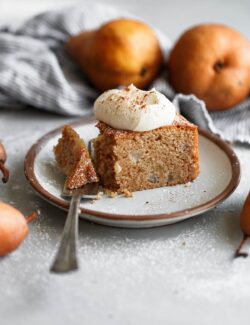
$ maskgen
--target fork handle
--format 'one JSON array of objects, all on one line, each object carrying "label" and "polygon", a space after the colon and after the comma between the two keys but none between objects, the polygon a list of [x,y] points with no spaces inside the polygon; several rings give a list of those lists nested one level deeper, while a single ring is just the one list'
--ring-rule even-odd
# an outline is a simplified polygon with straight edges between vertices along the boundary
[{"label": "fork handle", "polygon": [[78,223],[79,209],[81,197],[79,194],[72,196],[68,213],[64,228],[62,234],[59,248],[54,261],[50,269],[51,272],[60,273],[64,273],[78,269],[77,255],[76,252],[78,236]]}]

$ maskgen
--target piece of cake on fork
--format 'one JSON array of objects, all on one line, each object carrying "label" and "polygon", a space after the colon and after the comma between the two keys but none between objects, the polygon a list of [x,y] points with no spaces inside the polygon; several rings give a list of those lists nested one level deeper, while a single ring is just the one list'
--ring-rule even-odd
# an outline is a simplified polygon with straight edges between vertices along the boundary
[{"label": "piece of cake on fork", "polygon": [[88,183],[97,182],[98,180],[96,173],[87,148],[84,142],[72,127],[68,125],[65,125],[62,130],[62,137],[58,139],[58,144],[54,148],[55,157],[58,165],[62,172],[67,176],[66,180],[65,185],[67,189],[73,189],[82,187]]},{"label": "piece of cake on fork", "polygon": [[120,193],[126,191],[130,192],[186,183],[195,179],[199,173],[198,131],[196,126],[177,113],[173,104],[162,94],[153,89],[149,91],[142,91],[132,85],[121,90],[115,89],[103,93],[96,101],[94,105],[94,111],[98,122],[97,126],[101,133],[93,142],[95,153],[95,159],[94,163],[97,174],[104,188]]}]

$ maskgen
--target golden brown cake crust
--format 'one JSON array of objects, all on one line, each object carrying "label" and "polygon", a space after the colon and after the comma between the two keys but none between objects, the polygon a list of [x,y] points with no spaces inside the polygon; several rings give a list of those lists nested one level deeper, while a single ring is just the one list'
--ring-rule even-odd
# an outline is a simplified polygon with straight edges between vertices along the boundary
[{"label": "golden brown cake crust", "polygon": [[98,180],[95,170],[89,155],[88,151],[84,142],[74,130],[70,125],[64,125],[62,132],[62,136],[59,140],[58,143],[54,148],[55,157],[59,167],[66,176],[67,176],[65,184],[68,189],[80,188],[81,187],[88,183],[97,182]]}]

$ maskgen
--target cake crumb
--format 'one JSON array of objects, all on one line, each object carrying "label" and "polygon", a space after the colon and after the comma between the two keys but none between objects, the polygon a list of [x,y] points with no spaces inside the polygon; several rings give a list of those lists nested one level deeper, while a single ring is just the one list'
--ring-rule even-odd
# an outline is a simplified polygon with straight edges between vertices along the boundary
[{"label": "cake crumb", "polygon": [[91,205],[92,204],[96,203],[96,201],[100,200],[102,197],[104,193],[102,191],[98,192],[99,193],[95,196],[97,197],[91,201]]},{"label": "cake crumb", "polygon": [[129,191],[126,189],[125,188],[122,192],[122,195],[123,193],[124,197],[129,198],[133,197],[133,193]]},{"label": "cake crumb", "polygon": [[191,182],[187,182],[189,183],[184,184],[184,187],[190,187],[191,186]]},{"label": "cake crumb", "polygon": [[98,193],[96,199],[96,200],[100,200],[102,197],[104,193],[101,191],[99,192]]},{"label": "cake crumb", "polygon": [[113,191],[108,189],[105,189],[105,193],[108,197],[113,198],[117,197],[117,195],[120,194],[127,198],[133,197],[133,193],[129,191],[126,189],[125,189],[121,191],[119,191],[119,193],[117,191]]},{"label": "cake crumb", "polygon": [[117,192],[107,189],[105,189],[105,193],[108,197],[113,198],[114,198],[119,194]]}]

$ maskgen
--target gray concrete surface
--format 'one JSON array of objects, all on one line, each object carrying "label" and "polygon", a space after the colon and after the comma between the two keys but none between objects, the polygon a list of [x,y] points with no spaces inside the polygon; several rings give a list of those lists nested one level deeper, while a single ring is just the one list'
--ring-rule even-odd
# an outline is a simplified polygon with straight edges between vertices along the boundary
[{"label": "gray concrete surface", "polygon": [[[241,238],[239,226],[239,214],[244,199],[249,189],[250,169],[250,148],[234,146],[241,161],[242,167],[242,181],[234,194],[216,209],[182,223],[156,229],[140,230],[117,229],[100,226],[80,221],[80,245],[79,250],[81,269],[78,273],[60,276],[51,274],[48,271],[67,214],[38,197],[26,182],[23,172],[23,163],[26,152],[33,143],[46,132],[73,119],[63,117],[31,109],[20,111],[0,110],[0,138],[5,144],[9,154],[8,164],[11,171],[11,178],[8,186],[0,184],[0,194],[1,200],[11,203],[27,215],[36,208],[41,209],[41,218],[30,225],[30,234],[22,246],[10,256],[0,259],[0,325],[81,324],[193,324],[247,324],[250,294],[250,259],[233,261],[232,257],[235,248]],[[174,40],[184,28],[206,20],[226,23],[236,28],[250,38],[250,1],[179,1],[119,1],[105,1],[111,3],[140,15],[163,30]],[[29,15],[44,9],[62,5],[63,1],[9,1],[1,2],[0,24],[9,23],[16,24]]]}]

